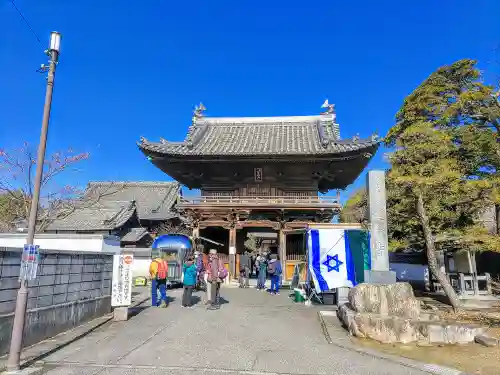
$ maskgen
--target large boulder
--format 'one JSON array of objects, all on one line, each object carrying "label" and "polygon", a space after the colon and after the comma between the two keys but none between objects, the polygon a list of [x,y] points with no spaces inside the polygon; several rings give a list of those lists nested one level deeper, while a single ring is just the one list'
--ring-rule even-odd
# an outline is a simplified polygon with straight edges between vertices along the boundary
[{"label": "large boulder", "polygon": [[349,302],[339,307],[337,314],[339,319],[352,335],[362,338],[368,338],[384,343],[404,343],[419,342],[429,344],[460,344],[473,342],[475,337],[484,331],[480,326],[440,322],[438,316],[434,314],[420,311],[420,303],[415,297],[411,286],[406,282],[386,285],[370,284],[361,284],[351,289],[349,293]]},{"label": "large boulder", "polygon": [[345,304],[338,309],[337,314],[339,318],[351,335],[358,337],[371,339],[383,343],[410,343],[419,340],[419,331],[417,326],[412,319],[408,318],[368,313],[358,313],[351,309],[350,304]]},{"label": "large boulder", "polygon": [[382,284],[368,284],[362,283],[349,290],[349,303],[353,310],[359,313],[370,313],[382,315],[386,315],[416,319],[420,316],[420,302],[415,298],[412,287],[409,283]]}]

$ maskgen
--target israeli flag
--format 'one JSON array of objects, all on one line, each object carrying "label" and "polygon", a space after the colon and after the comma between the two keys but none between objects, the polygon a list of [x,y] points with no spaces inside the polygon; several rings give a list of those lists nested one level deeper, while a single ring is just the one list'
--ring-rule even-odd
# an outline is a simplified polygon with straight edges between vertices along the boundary
[{"label": "israeli flag", "polygon": [[356,283],[354,261],[350,250],[345,229],[330,228],[328,229],[312,229],[308,231],[309,266],[310,274],[314,282],[315,288],[317,292],[322,292],[341,287],[353,287]]}]

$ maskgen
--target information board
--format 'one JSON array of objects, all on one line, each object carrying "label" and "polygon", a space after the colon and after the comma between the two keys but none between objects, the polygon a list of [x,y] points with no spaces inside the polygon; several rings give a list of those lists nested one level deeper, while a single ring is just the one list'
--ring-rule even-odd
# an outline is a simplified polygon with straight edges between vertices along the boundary
[{"label": "information board", "polygon": [[127,254],[117,254],[113,258],[112,294],[111,303],[112,307],[127,306],[131,305],[132,289],[132,273],[133,255]]},{"label": "information board", "polygon": [[30,281],[35,279],[37,275],[38,266],[39,260],[39,245],[28,245],[24,245],[22,256],[21,259],[21,263],[19,279],[21,281]]}]

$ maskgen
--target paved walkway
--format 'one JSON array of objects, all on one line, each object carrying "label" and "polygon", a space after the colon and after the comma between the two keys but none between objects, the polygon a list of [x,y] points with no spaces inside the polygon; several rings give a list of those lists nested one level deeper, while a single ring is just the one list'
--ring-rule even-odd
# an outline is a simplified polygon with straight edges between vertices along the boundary
[{"label": "paved walkway", "polygon": [[[49,375],[135,375],[171,374],[194,375],[199,372],[206,375],[219,374],[267,374],[392,375],[421,375],[425,373],[328,344],[321,330],[316,309],[293,304],[285,295],[274,296],[252,289],[245,290],[222,288],[222,296],[227,302],[217,311],[208,311],[200,304],[191,309],[183,309],[180,305],[181,291],[171,291],[170,295],[176,298],[167,309],[145,308],[127,322],[114,322],[105,325],[48,356],[44,359]],[[343,332],[339,332],[339,337],[332,340],[345,339]]]}]

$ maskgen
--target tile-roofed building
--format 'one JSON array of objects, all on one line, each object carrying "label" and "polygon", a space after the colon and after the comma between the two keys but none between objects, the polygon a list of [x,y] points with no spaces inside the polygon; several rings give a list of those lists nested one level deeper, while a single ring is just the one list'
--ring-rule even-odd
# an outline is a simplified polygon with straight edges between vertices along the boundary
[{"label": "tile-roofed building", "polygon": [[194,156],[198,155],[215,156],[233,155],[237,156],[260,155],[328,155],[361,150],[378,145],[379,141],[374,137],[362,140],[340,140],[339,126],[335,122],[335,117],[332,113],[327,115],[279,117],[208,118],[200,118],[195,120],[183,142],[170,142],[163,139],[159,142],[151,142],[143,138],[139,146],[146,154],[153,153],[159,153],[167,155],[177,155]]},{"label": "tile-roofed building", "polygon": [[48,224],[44,231],[49,232],[108,233],[118,235],[124,245],[133,246],[139,244],[143,247],[151,238],[151,232],[162,223],[171,220],[181,221],[177,214],[173,212],[173,208],[179,196],[180,190],[180,184],[176,182],[127,182],[106,181],[102,182],[90,182],[80,200],[74,204],[70,211],[60,214]]},{"label": "tile-roofed building", "polygon": [[171,218],[175,215],[171,211],[179,196],[180,186],[179,182],[133,182],[105,181],[103,182],[90,182],[87,187],[85,195],[91,199],[94,196],[99,196],[99,200],[105,202],[127,200],[136,202],[139,220],[163,220]]},{"label": "tile-roofed building", "polygon": [[66,214],[59,217],[48,224],[46,231],[76,231],[80,232],[99,231],[113,231],[120,228],[136,215],[136,205],[134,201],[110,201],[106,202],[97,202],[88,206],[83,203],[79,206],[78,204]]},{"label": "tile-roofed building", "polygon": [[[184,140],[180,142],[172,142],[161,138],[157,143],[141,138],[138,147],[154,165],[187,187],[201,190],[201,197],[182,197],[175,208],[179,213],[188,218],[193,226],[193,235],[201,235],[223,244],[220,254],[228,254],[230,274],[234,277],[237,271],[236,255],[244,249],[245,235],[253,228],[277,233],[272,242],[279,242],[280,259],[285,270],[287,245],[302,250],[304,241],[294,237],[289,230],[303,231],[312,222],[330,222],[340,209],[339,195],[326,197],[319,194],[335,189],[344,189],[356,179],[376,152],[381,141],[375,135],[362,140],[357,136],[350,139],[341,139],[333,105],[326,101],[322,107],[328,110],[318,115],[302,116],[252,117],[205,117],[203,104],[197,107]],[[302,254],[294,254],[296,260]],[[287,270],[285,277],[291,276]]]},{"label": "tile-roofed building", "polygon": [[361,172],[378,149],[380,141],[375,134],[363,140],[357,136],[350,139],[340,139],[340,132],[335,113],[330,111],[319,115],[308,116],[216,118],[204,117],[199,114],[195,116],[184,141],[180,142],[173,142],[162,139],[158,142],[152,142],[142,137],[138,145],[140,149],[152,163],[178,181],[190,188],[201,188],[202,180],[210,179],[207,172],[194,165],[201,162],[217,161],[219,168],[224,160],[233,163],[237,160],[242,163],[251,159],[267,158],[268,163],[299,162],[330,161],[335,170],[321,170],[311,171],[317,175],[308,177],[320,180],[320,190],[325,191],[338,188],[343,189],[353,182]]}]

